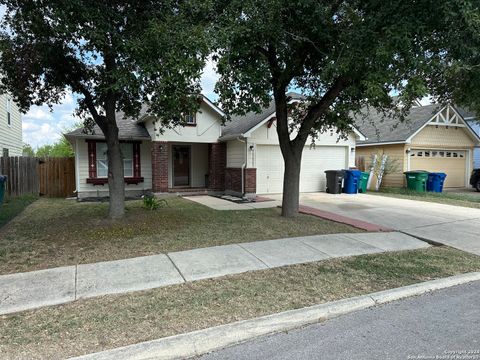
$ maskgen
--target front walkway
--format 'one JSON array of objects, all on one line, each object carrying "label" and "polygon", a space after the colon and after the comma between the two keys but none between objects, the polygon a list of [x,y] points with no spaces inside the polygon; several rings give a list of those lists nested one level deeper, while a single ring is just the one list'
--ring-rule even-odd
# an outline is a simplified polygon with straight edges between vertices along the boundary
[{"label": "front walkway", "polygon": [[427,248],[428,244],[412,237],[398,232],[388,233],[355,233],[309,236],[211,247],[171,253],[113,261],[78,265],[0,276],[0,315],[46,306],[70,302],[84,298],[89,298],[109,294],[117,294],[154,288],[251,271],[316,261],[332,258],[384,252]]},{"label": "front walkway", "polygon": [[244,203],[237,203],[216,197],[207,195],[201,195],[197,196],[185,196],[184,198],[189,200],[211,208],[215,210],[246,210],[277,207],[281,204],[281,200],[276,200],[256,202]]}]

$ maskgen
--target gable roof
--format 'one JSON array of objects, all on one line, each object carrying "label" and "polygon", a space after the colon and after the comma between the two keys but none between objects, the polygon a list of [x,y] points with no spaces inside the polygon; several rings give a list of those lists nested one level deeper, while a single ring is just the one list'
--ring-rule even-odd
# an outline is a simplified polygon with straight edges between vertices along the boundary
[{"label": "gable roof", "polygon": [[[222,130],[222,135],[219,139],[224,141],[240,137],[244,137],[268,120],[275,117],[275,104],[273,98],[267,107],[263,109],[260,113],[250,112],[243,116],[238,116],[232,117],[231,121],[225,124]],[[306,100],[305,96],[294,92],[290,92],[286,94],[292,101]],[[360,139],[365,139],[365,135],[357,128],[353,126],[353,130]]]},{"label": "gable roof", "polygon": [[438,104],[412,107],[404,122],[399,122],[398,118],[385,116],[384,114],[374,109],[364,109],[361,114],[357,115],[355,119],[355,124],[359,129],[368,139],[358,143],[361,144],[392,143],[404,143],[414,134],[424,126],[441,108]]},{"label": "gable roof", "polygon": [[456,114],[456,120],[464,123],[457,125],[465,128],[476,141],[480,141],[479,135],[473,130],[468,122],[464,118],[461,113],[468,114],[468,112],[462,109],[462,111],[450,105],[444,106],[437,104],[412,107],[410,111],[403,122],[400,122],[398,118],[386,116],[382,113],[374,109],[366,109],[356,117],[356,124],[367,137],[367,141],[361,141],[356,145],[361,146],[384,144],[398,144],[407,143],[431,121],[439,116],[438,114],[448,108]]},{"label": "gable roof", "polygon": [[[151,139],[150,135],[145,127],[144,122],[150,117],[147,115],[148,105],[144,103],[141,108],[139,117],[136,119],[125,117],[124,112],[117,112],[116,117],[117,125],[119,129],[119,140],[144,140]],[[65,135],[67,139],[79,138],[94,139],[103,139],[105,138],[102,131],[99,126],[95,124],[92,131],[88,132],[83,128],[76,129],[66,134]],[[221,116],[225,116],[220,108],[219,108],[205,96],[202,94],[202,101],[205,103],[217,113]]]},{"label": "gable roof", "polygon": [[[226,140],[244,136],[244,134],[255,127],[261,123],[266,119],[275,114],[275,103],[273,99],[272,99],[269,104],[266,108],[262,109],[260,113],[250,112],[245,115],[241,116],[233,116],[222,128],[222,135],[220,140]],[[288,92],[287,96],[294,100],[301,100],[306,98],[303,95],[293,92]]]},{"label": "gable roof", "polygon": [[[117,112],[116,117],[117,125],[119,129],[119,140],[146,140],[151,138],[148,132],[143,124],[139,124],[131,118],[126,118],[122,112]],[[67,139],[72,138],[99,139],[105,139],[103,132],[97,124],[95,124],[91,132],[87,132],[84,128],[79,128],[72,131],[64,135]]]},{"label": "gable roof", "polygon": [[[204,103],[216,113],[221,117],[225,116],[224,112],[215,104],[203,94],[200,94],[201,99],[203,103]],[[148,114],[147,113],[148,109],[148,105],[147,104],[143,104],[137,121],[138,123],[142,123],[155,116]]]}]

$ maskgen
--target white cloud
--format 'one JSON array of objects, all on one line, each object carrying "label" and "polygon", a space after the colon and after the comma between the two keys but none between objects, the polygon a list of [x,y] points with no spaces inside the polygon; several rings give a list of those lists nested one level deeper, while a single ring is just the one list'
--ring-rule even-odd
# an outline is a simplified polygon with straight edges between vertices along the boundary
[{"label": "white cloud", "polygon": [[32,119],[32,120],[49,121],[53,120],[54,118],[47,106],[41,106],[43,107],[34,106],[36,107],[32,107],[25,115],[25,118]]},{"label": "white cloud", "polygon": [[75,98],[69,92],[64,99],[58,104],[53,106],[52,112],[47,105],[41,106],[33,106],[22,118],[23,140],[35,148],[47,144],[51,144],[59,140],[62,133],[67,129],[71,127],[80,120],[75,118],[73,114],[76,104]]}]

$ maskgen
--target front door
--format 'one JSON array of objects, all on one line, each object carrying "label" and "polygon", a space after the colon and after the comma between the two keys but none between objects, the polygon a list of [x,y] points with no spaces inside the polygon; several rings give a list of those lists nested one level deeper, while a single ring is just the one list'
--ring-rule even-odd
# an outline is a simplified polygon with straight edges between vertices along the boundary
[{"label": "front door", "polygon": [[173,163],[173,187],[186,187],[190,186],[190,146],[172,145]]}]

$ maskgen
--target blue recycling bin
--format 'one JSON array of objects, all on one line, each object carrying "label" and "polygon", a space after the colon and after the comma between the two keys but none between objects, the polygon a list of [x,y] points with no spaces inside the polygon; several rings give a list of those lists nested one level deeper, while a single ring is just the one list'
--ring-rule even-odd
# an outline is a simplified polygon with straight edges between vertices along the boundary
[{"label": "blue recycling bin", "polygon": [[358,170],[345,170],[344,181],[344,185],[343,192],[349,194],[354,194],[358,193],[359,184],[362,172]]},{"label": "blue recycling bin", "polygon": [[447,175],[444,173],[440,173],[432,172],[434,173],[429,173],[427,183],[427,191],[441,193],[443,190],[444,181],[445,181]]},{"label": "blue recycling bin", "polygon": [[0,175],[0,205],[3,203],[5,195],[6,187],[7,176]]}]

